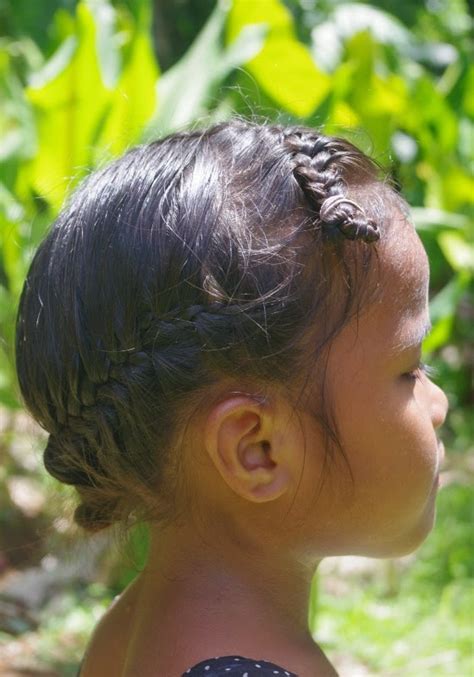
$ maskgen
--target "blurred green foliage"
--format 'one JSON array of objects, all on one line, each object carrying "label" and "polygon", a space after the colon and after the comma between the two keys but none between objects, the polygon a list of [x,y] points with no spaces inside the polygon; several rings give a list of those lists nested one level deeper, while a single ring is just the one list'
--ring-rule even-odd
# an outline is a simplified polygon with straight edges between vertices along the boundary
[{"label": "blurred green foliage", "polygon": [[440,492],[437,504],[438,517],[435,529],[416,555],[394,572],[392,562],[375,576],[359,575],[351,576],[343,589],[329,592],[323,588],[319,593],[314,626],[318,639],[329,654],[339,655],[344,651],[377,674],[415,677],[452,675],[462,677],[472,674],[474,657],[473,653],[474,563],[472,556],[474,545],[472,487],[452,485]]},{"label": "blurred green foliage", "polygon": [[[370,3],[321,0],[235,0],[199,3],[189,0],[173,3],[145,0],[46,0],[40,3],[0,0],[0,213],[0,405],[14,412],[21,407],[13,366],[14,322],[18,298],[32,256],[68,193],[88,172],[141,140],[149,140],[195,124],[223,121],[234,114],[271,121],[310,125],[349,138],[386,166],[412,206],[412,216],[430,258],[433,329],[424,350],[452,404],[444,438],[449,453],[465,458],[472,453],[474,334],[473,282],[474,266],[472,203],[474,181],[469,171],[473,161],[474,75],[470,38],[472,26],[465,0],[419,0],[407,3],[384,0]],[[462,486],[452,486],[440,500],[440,524],[411,571],[400,594],[406,601],[406,613],[412,615],[410,586],[445,589],[445,606],[460,593],[456,585],[474,575],[466,544],[472,513],[472,491]],[[369,611],[375,592],[342,603],[338,632],[383,633]],[[459,623],[467,623],[466,603],[460,599]],[[428,617],[434,610],[419,591],[418,597]],[[375,667],[379,658],[371,658],[367,645],[360,652]],[[115,582],[120,588],[131,575],[122,571]],[[9,472],[21,472],[12,460]]]}]

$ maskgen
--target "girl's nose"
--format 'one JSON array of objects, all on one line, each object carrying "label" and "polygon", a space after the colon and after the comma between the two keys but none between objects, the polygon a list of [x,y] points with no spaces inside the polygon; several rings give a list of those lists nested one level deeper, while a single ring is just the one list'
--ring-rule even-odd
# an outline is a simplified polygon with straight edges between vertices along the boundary
[{"label": "girl's nose", "polygon": [[431,416],[434,428],[436,429],[440,427],[445,421],[449,406],[448,400],[443,390],[435,384],[431,382],[432,391],[431,408]]}]

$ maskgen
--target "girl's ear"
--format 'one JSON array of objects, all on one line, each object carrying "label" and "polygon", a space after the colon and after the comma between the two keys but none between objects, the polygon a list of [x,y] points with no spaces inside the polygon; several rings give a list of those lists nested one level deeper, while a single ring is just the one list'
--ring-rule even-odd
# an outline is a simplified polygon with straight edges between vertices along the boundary
[{"label": "girl's ear", "polygon": [[277,499],[291,488],[297,460],[292,453],[295,442],[293,438],[293,425],[289,424],[283,430],[276,409],[276,405],[269,401],[263,402],[247,394],[233,394],[213,406],[206,419],[204,437],[206,450],[222,478],[235,493],[252,502],[265,502]]}]

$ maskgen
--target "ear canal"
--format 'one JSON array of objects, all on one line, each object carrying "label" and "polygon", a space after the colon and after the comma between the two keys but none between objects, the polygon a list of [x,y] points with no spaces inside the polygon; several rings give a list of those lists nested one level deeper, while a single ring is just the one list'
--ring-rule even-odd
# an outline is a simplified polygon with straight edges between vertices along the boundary
[{"label": "ear canal", "polygon": [[247,445],[243,449],[241,461],[245,466],[246,470],[250,471],[259,468],[272,469],[277,464],[271,459],[270,455],[271,447],[269,442],[263,440],[263,442]]}]

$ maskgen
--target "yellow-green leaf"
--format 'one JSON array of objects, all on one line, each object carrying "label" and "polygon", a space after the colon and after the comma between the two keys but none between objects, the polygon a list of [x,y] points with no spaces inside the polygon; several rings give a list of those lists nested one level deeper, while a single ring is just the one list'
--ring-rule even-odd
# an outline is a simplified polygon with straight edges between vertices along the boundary
[{"label": "yellow-green leaf", "polygon": [[138,140],[146,123],[148,123],[156,108],[156,83],[158,76],[158,69],[148,33],[143,31],[136,35],[130,50],[129,57],[112,97],[110,111],[107,117],[100,140],[102,145],[107,147],[107,150],[113,154],[119,154],[130,144]]},{"label": "yellow-green leaf", "polygon": [[330,88],[330,78],[317,68],[311,56],[309,49],[296,38],[292,18],[288,10],[277,0],[262,0],[258,2],[251,2],[247,0],[234,0],[228,19],[227,30],[227,37],[229,41],[235,38],[247,24],[265,24],[268,28],[268,33],[262,49],[257,55],[246,64],[246,68],[256,80],[261,88],[281,107],[298,117],[309,117],[327,95]]},{"label": "yellow-green leaf", "polygon": [[268,24],[274,36],[280,34],[285,37],[290,36],[294,37],[293,21],[289,10],[278,0],[234,0],[228,18],[226,28],[227,42],[233,42],[238,36],[245,25],[264,23]]},{"label": "yellow-green leaf", "polygon": [[438,242],[444,255],[452,267],[456,271],[462,271],[464,270],[474,272],[474,245],[459,233],[453,232],[441,232],[438,237]]},{"label": "yellow-green leaf", "polygon": [[326,96],[329,90],[329,82],[326,75],[317,70],[308,50],[303,44],[294,39],[287,37],[270,36],[267,40],[263,49],[246,67],[259,82],[263,90],[276,102],[288,111],[299,117],[306,117],[310,115]]},{"label": "yellow-green leaf", "polygon": [[[31,161],[30,178],[33,188],[57,209],[62,202],[71,180],[77,179],[87,170],[96,141],[97,132],[111,98],[111,91],[106,88],[101,75],[96,51],[96,29],[91,11],[84,3],[77,6],[75,44],[73,49],[69,48],[68,59],[57,68],[51,70],[51,64],[45,64],[46,77],[37,76],[26,90],[26,94],[34,109],[38,132],[38,150],[35,158]],[[48,68],[53,76],[48,78]]]}]

